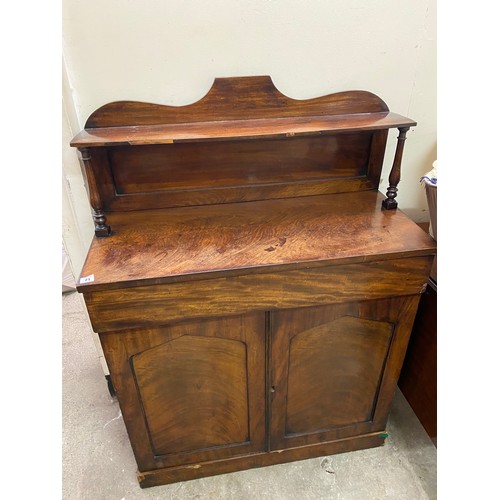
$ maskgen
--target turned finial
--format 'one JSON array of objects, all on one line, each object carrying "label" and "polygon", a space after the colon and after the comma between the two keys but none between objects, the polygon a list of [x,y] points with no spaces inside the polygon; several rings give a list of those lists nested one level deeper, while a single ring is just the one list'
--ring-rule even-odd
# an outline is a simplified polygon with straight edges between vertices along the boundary
[{"label": "turned finial", "polygon": [[92,167],[90,149],[88,148],[78,148],[80,153],[80,159],[82,164],[83,164],[90,204],[92,208],[92,212],[95,228],[95,234],[99,237],[108,237],[111,233],[111,227],[105,222],[107,222],[98,188],[95,174]]},{"label": "turned finial", "polygon": [[397,195],[397,185],[399,184],[401,176],[401,162],[403,153],[404,143],[406,139],[406,134],[410,127],[402,127],[398,128],[399,132],[394,160],[389,177],[389,186],[386,194],[387,198],[382,203],[383,208],[390,210],[397,209],[398,203],[395,199]]}]

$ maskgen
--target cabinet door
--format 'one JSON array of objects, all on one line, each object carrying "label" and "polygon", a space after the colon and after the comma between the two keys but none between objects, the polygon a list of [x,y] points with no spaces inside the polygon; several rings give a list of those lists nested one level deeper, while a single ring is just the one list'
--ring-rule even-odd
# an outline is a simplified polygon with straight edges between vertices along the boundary
[{"label": "cabinet door", "polygon": [[102,334],[103,347],[140,471],[191,463],[215,460],[263,450],[265,445],[265,337],[265,315],[261,314],[186,322],[160,328],[124,331]]},{"label": "cabinet door", "polygon": [[390,406],[399,374],[419,297],[417,296],[278,311],[271,314],[271,381],[270,385],[271,413],[271,448],[275,450],[336,440],[384,430]]}]

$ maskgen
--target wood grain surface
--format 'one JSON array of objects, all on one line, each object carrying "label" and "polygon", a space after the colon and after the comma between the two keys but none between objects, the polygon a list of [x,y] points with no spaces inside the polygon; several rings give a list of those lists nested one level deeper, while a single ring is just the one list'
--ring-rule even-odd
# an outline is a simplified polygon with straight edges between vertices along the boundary
[{"label": "wood grain surface", "polygon": [[112,127],[203,122],[218,120],[264,119],[301,116],[330,115],[343,115],[347,114],[387,112],[388,108],[382,99],[370,92],[364,91],[353,91],[341,92],[315,98],[298,100],[287,97],[276,88],[270,76],[216,78],[206,94],[191,105],[173,106],[127,101],[121,101],[107,104],[96,110],[87,120],[84,128]]},{"label": "wood grain surface", "polygon": [[111,214],[108,220],[113,228],[113,237],[103,239],[94,238],[80,277],[94,275],[94,281],[77,285],[80,291],[102,290],[113,288],[217,277],[218,273],[245,275],[252,272],[270,272],[277,269],[301,268],[330,263],[343,264],[355,261],[367,261],[435,253],[436,242],[400,211],[385,211],[380,208],[382,194],[366,192],[243,203]]},{"label": "wood grain surface", "polygon": [[96,200],[94,210],[109,212],[167,208],[198,205],[221,204],[369,190],[376,190],[379,185],[388,130],[330,135],[254,141],[244,141],[166,145],[124,146],[79,148],[87,158],[87,163],[100,181],[91,186]]},{"label": "wood grain surface", "polygon": [[[333,428],[370,421],[374,405],[379,383],[394,327],[390,323],[346,315],[337,319],[329,318],[310,328],[310,311],[302,310],[302,318],[305,329],[290,339],[289,350],[288,382],[285,431],[287,435],[316,432]],[[294,321],[298,323],[298,312],[294,317]]]},{"label": "wood grain surface", "polygon": [[267,273],[262,272],[241,276],[223,277],[211,279],[97,291],[85,293],[85,301],[93,327],[98,332],[162,325],[188,317],[208,317],[241,314],[256,310],[261,311],[337,303],[348,301],[375,299],[391,296],[419,294],[425,285],[432,261],[431,255],[378,261]]},{"label": "wood grain surface", "polygon": [[253,77],[216,78],[212,87],[204,97],[191,105],[175,106],[129,101],[120,101],[109,103],[96,110],[88,119],[83,130],[72,139],[71,147],[96,147],[126,145],[167,144],[182,142],[252,139],[287,137],[367,130],[377,130],[405,126],[415,126],[416,122],[390,111],[382,99],[370,92],[359,90],[339,92],[315,98],[298,100],[287,97],[277,90],[269,76]]},{"label": "wood grain surface", "polygon": [[130,360],[144,411],[155,455],[189,452],[200,449],[245,443],[250,440],[247,394],[248,387],[245,343],[229,339],[211,338],[188,335],[133,355]]},{"label": "wood grain surface", "polygon": [[140,471],[136,475],[141,488],[146,488],[221,474],[284,463],[311,458],[319,457],[382,446],[387,435],[384,431],[377,432],[329,442],[324,442],[314,445],[246,455],[223,460],[202,462],[161,469]]},{"label": "wood grain surface", "polygon": [[284,138],[297,136],[324,135],[357,131],[371,131],[405,126],[409,127],[415,126],[416,122],[396,113],[391,112],[340,116],[294,116],[286,118],[277,118],[258,120],[251,120],[215,121],[186,123],[171,125],[165,124],[137,126],[120,126],[105,128],[86,129],[77,134],[69,144],[74,147],[95,147],[129,145],[167,144],[239,140],[243,139],[250,140],[273,138]]},{"label": "wood grain surface", "polygon": [[[76,289],[83,293],[93,329],[98,332],[139,470],[138,479],[142,487],[381,445],[386,437],[385,427],[420,296],[425,287],[436,250],[436,242],[401,211],[395,210],[404,139],[415,121],[390,112],[382,98],[359,89],[305,100],[292,99],[279,92],[269,76],[216,79],[206,95],[192,104],[180,107],[127,101],[109,103],[96,110],[70,145],[78,147],[86,171],[97,236],[92,242]],[[379,187],[389,128],[401,130],[384,209]]]},{"label": "wood grain surface", "polygon": [[419,295],[396,298],[353,302],[273,312],[271,316],[271,384],[274,389],[271,399],[271,449],[279,449],[316,444],[368,433],[385,427],[390,403],[392,399],[411,330],[411,325],[418,305]]},{"label": "wood grain surface", "polygon": [[110,165],[118,194],[127,194],[157,191],[193,190],[214,187],[250,186],[273,183],[284,183],[332,178],[361,176],[366,174],[372,134],[346,134],[334,136],[297,138],[293,140],[282,139],[263,141],[236,141],[228,143],[218,143],[178,144],[169,146],[155,145],[138,148],[128,146],[109,148]]},{"label": "wood grain surface", "polygon": [[243,454],[265,450],[265,352],[265,318],[263,313],[235,317],[187,321],[158,328],[145,328],[139,332],[131,330],[101,334],[100,337],[133,449],[140,470],[173,466],[201,461],[212,461]]},{"label": "wood grain surface", "polygon": [[437,349],[438,340],[437,335],[437,286],[430,282],[422,296],[419,305],[404,363],[398,383],[399,387],[431,439],[437,444]]},{"label": "wood grain surface", "polygon": [[[289,98],[276,89],[270,77],[255,77],[217,78],[208,93],[197,102],[182,107],[127,101],[109,103],[96,110],[88,119],[85,127],[70,143],[79,149],[90,176],[89,196],[94,214],[97,237],[113,236],[114,228],[107,219],[108,212],[167,208],[183,206],[218,204],[372,190],[378,189],[383,162],[388,129],[397,127],[406,130],[417,124],[413,120],[390,112],[382,99],[372,93],[360,90],[340,92],[315,98],[299,100]],[[390,186],[391,208],[395,208],[396,184]]]}]

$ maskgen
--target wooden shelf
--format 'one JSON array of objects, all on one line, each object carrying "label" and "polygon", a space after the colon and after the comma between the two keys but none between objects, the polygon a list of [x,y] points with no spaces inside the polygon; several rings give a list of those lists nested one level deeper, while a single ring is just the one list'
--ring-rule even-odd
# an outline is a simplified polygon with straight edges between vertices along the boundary
[{"label": "wooden shelf", "polygon": [[276,139],[297,136],[302,136],[366,130],[378,130],[390,128],[415,126],[416,122],[394,113],[383,112],[349,115],[293,117],[266,119],[217,121],[175,124],[107,127],[90,129],[86,129],[75,136],[70,145],[76,147],[95,147],[133,145],[162,144],[196,142],[259,139],[265,138]]}]

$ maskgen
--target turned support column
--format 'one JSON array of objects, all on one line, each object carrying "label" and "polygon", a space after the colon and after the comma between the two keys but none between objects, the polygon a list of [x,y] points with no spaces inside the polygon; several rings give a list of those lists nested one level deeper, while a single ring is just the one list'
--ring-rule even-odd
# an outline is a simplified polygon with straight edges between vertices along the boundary
[{"label": "turned support column", "polygon": [[389,186],[386,194],[387,198],[382,203],[383,208],[390,210],[397,209],[398,203],[395,199],[397,195],[397,185],[399,184],[401,176],[401,164],[405,139],[406,141],[406,134],[410,127],[399,128],[399,134],[397,140],[397,146],[393,163],[389,177]]},{"label": "turned support column", "polygon": [[104,213],[102,200],[99,192],[96,179],[91,162],[91,157],[89,148],[78,148],[80,154],[80,158],[86,178],[90,204],[92,208],[92,213],[95,226],[95,233],[97,237],[108,237],[111,233],[111,227],[106,224],[106,217]]}]

